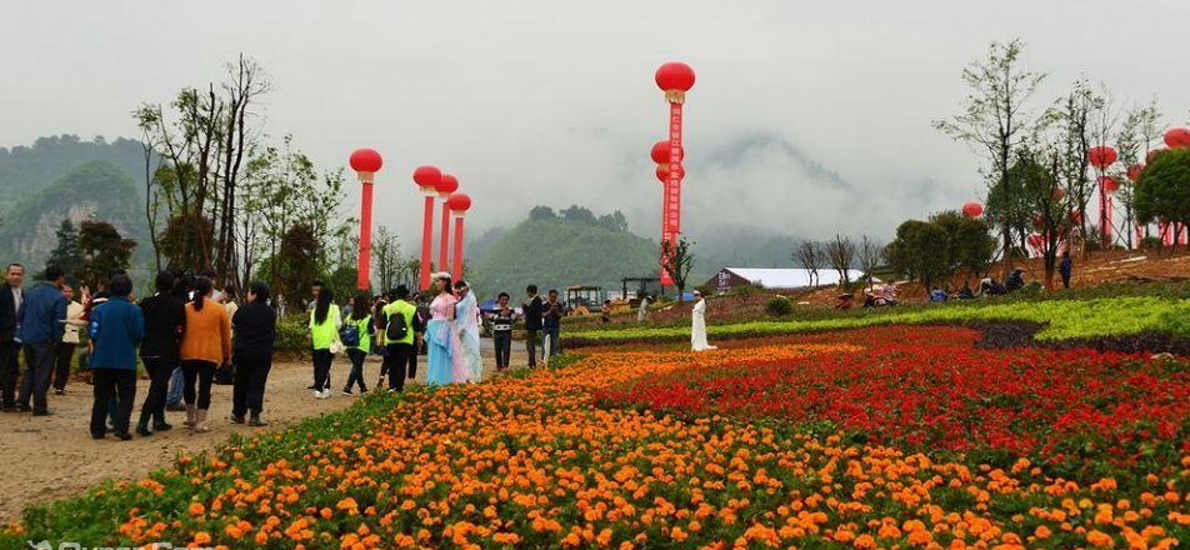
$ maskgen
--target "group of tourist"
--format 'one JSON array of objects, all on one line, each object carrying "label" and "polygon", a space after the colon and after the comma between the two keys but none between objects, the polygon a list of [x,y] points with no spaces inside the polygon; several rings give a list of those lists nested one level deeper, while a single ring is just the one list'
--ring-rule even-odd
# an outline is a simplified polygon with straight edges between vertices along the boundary
[{"label": "group of tourist", "polygon": [[[5,281],[0,291],[0,407],[7,412],[30,412],[35,416],[50,415],[47,395],[52,381],[55,395],[65,394],[71,363],[85,326],[88,340],[84,363],[91,373],[93,399],[90,426],[91,437],[102,440],[110,432],[123,441],[129,439],[139,363],[143,363],[150,380],[134,432],[145,437],[172,428],[164,416],[171,394],[177,393],[187,415],[183,424],[198,433],[209,431],[208,415],[211,405],[211,386],[216,373],[234,370],[231,421],[259,426],[268,424],[262,419],[264,389],[273,356],[276,317],[269,303],[269,287],[256,281],[247,286],[246,304],[239,308],[230,289],[216,291],[209,274],[193,275],[166,271],[155,277],[153,294],[136,303],[131,278],[123,271],[112,274],[94,294],[82,286],[80,302],[75,300],[74,289],[66,283],[66,274],[59,266],[47,266],[42,280],[26,291],[23,287],[24,267],[16,263],[6,267]],[[20,373],[18,356],[23,350],[26,368]]]},{"label": "group of tourist", "polygon": [[[244,304],[236,304],[234,288],[215,289],[213,271],[195,275],[166,270],[155,277],[152,295],[137,300],[132,279],[123,271],[112,274],[94,292],[82,285],[77,296],[61,267],[48,265],[40,282],[26,290],[24,266],[9,264],[0,293],[0,409],[48,416],[48,390],[64,395],[71,372],[71,365],[85,333],[87,342],[79,362],[90,371],[93,396],[89,434],[99,440],[111,434],[121,440],[170,430],[166,410],[186,411],[184,425],[197,433],[210,432],[211,389],[216,380],[233,385],[230,422],[263,427],[264,393],[273,360],[277,318],[268,285],[257,281],[246,286]],[[341,308],[330,288],[317,281],[312,284],[313,299],[307,304],[314,396],[323,400],[331,395],[331,369],[337,355],[344,354],[352,366],[341,393],[368,392],[364,366],[370,353],[382,356],[378,387],[398,392],[417,376],[420,349],[429,357],[425,383],[433,385],[479,382],[484,374],[479,335],[484,324],[491,326],[498,372],[510,368],[513,327],[523,320],[528,367],[537,367],[539,352],[544,362],[561,352],[561,323],[565,310],[555,289],[540,297],[534,284],[527,287],[519,308],[512,308],[510,294],[501,291],[494,310],[481,314],[477,297],[466,281],[453,281],[448,273],[436,273],[429,293],[412,293],[404,285],[377,296],[358,294]],[[143,364],[149,381],[137,422],[133,423],[139,364]],[[22,352],[26,370],[19,368]]]},{"label": "group of tourist", "polygon": [[335,302],[333,292],[320,282],[313,284],[314,299],[309,304],[309,327],[313,353],[314,382],[309,388],[319,400],[331,396],[330,372],[336,355],[345,354],[351,363],[351,370],[341,393],[345,395],[368,392],[364,370],[366,359],[370,353],[382,356],[380,378],[376,387],[386,387],[391,391],[402,391],[406,382],[416,377],[419,351],[424,349],[428,360],[425,383],[432,385],[480,382],[483,374],[483,362],[480,347],[480,334],[485,318],[491,326],[498,372],[510,368],[513,326],[523,318],[529,367],[536,367],[539,341],[543,359],[561,353],[560,330],[564,311],[556,290],[551,290],[543,300],[535,285],[529,285],[519,311],[510,307],[511,295],[500,292],[495,309],[485,315],[480,310],[477,297],[466,280],[453,281],[448,273],[436,273],[431,276],[431,288],[427,294],[413,294],[403,285],[378,296],[357,294],[342,312]]}]

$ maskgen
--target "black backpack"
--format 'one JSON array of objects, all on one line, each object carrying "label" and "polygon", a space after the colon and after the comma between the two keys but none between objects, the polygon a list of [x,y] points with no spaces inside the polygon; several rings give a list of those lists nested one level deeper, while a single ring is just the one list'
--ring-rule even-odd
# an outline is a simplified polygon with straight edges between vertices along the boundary
[{"label": "black backpack", "polygon": [[409,333],[409,328],[403,313],[398,311],[389,316],[385,332],[387,340],[394,341],[399,341],[405,339]]}]

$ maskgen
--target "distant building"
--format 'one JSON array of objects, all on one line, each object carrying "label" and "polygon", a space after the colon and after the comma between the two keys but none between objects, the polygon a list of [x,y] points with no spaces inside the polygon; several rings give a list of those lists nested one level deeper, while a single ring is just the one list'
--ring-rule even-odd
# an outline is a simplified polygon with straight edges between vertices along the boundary
[{"label": "distant building", "polygon": [[[789,290],[806,288],[811,285],[810,271],[803,268],[754,268],[724,267],[705,285],[719,292],[726,292],[735,287],[759,285],[767,289],[780,290]],[[816,286],[838,285],[839,281],[839,273],[832,269],[818,269]],[[863,277],[863,271],[853,269],[848,271],[850,281],[856,281]]]}]

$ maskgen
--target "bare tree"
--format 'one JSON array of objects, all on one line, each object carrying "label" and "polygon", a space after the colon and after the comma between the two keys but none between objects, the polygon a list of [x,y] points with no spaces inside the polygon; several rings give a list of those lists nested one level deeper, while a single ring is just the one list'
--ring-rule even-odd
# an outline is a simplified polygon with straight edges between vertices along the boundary
[{"label": "bare tree", "polygon": [[189,263],[202,264],[177,267],[199,267],[214,266],[221,277],[231,279],[237,276],[235,265],[236,250],[240,243],[235,237],[237,222],[237,185],[242,167],[259,132],[249,121],[259,97],[269,91],[270,85],[261,65],[241,54],[237,63],[227,64],[228,80],[218,86],[212,82],[202,89],[189,87],[181,90],[167,108],[158,103],[144,103],[132,114],[142,132],[145,143],[163,157],[165,170],[157,173],[154,198],[147,201],[146,216],[154,216],[150,211],[162,203],[171,216],[161,240],[185,237],[168,247]]},{"label": "bare tree", "polygon": [[385,292],[395,287],[401,267],[400,262],[400,246],[396,235],[390,232],[386,226],[381,225],[378,229],[372,251],[377,273],[379,288],[381,292]]},{"label": "bare tree", "polygon": [[[934,127],[956,140],[968,144],[985,158],[987,166],[981,170],[988,182],[989,188],[999,185],[1007,196],[1011,187],[1009,171],[1012,153],[1024,138],[1036,129],[1037,124],[1024,109],[1046,75],[1019,68],[1019,59],[1024,45],[1018,38],[1005,44],[994,42],[990,45],[986,59],[972,64],[963,71],[962,79],[972,90],[963,103],[963,113],[944,120],[934,121]],[[1005,258],[1011,258],[1012,240],[1011,217],[1000,220]]]},{"label": "bare tree", "polygon": [[792,260],[800,265],[809,272],[810,286],[817,287],[819,280],[818,271],[823,267],[824,259],[824,252],[821,245],[816,242],[807,240],[799,243],[792,253]]},{"label": "bare tree", "polygon": [[853,265],[856,254],[856,247],[854,242],[848,237],[841,237],[838,233],[834,239],[826,244],[826,257],[831,268],[838,272],[840,279],[840,286],[844,286],[850,282],[849,275],[849,271]]},{"label": "bare tree", "polygon": [[864,274],[867,286],[871,287],[873,283],[873,272],[882,261],[884,246],[864,235],[861,239],[857,252],[860,267]]}]

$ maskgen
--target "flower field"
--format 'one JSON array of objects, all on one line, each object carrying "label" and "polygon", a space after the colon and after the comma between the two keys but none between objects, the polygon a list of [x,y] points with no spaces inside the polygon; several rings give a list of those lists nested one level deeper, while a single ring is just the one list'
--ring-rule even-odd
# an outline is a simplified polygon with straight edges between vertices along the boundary
[{"label": "flower field", "polygon": [[333,549],[404,548],[691,548],[1022,549],[1095,548],[1169,549],[1190,537],[1190,455],[1187,406],[1190,373],[1183,362],[1083,350],[979,350],[972,347],[978,335],[964,328],[898,327],[732,342],[731,348],[703,354],[662,350],[595,349],[569,366],[499,377],[487,383],[370,397],[355,408],[275,435],[236,441],[215,455],[180,459],[175,467],[135,482],[112,484],[78,499],[28,511],[25,520],[0,537],[0,547],[20,547],[25,539],[149,544],[160,541],[229,548]]},{"label": "flower field", "polygon": [[[868,310],[858,314],[806,320],[765,320],[707,326],[711,338],[744,337],[839,330],[876,326],[910,324],[949,324],[998,321],[1027,321],[1046,325],[1035,337],[1041,341],[1052,341],[1138,334],[1148,332],[1162,333],[1181,338],[1190,338],[1190,300],[1160,296],[1124,296],[1124,297],[1069,300],[1058,299],[999,303],[972,302],[948,304],[915,309]],[[569,336],[573,341],[597,343],[654,340],[681,340],[689,337],[689,326],[672,326],[658,327],[645,326],[571,332]]]}]

